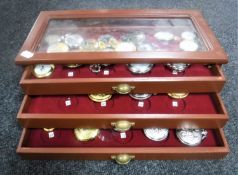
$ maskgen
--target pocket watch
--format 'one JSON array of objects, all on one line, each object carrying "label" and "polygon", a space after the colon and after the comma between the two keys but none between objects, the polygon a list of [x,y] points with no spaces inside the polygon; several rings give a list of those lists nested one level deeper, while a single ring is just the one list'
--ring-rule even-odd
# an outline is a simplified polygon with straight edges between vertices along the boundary
[{"label": "pocket watch", "polygon": [[133,73],[136,74],[143,74],[148,72],[152,69],[153,65],[154,64],[142,64],[138,63],[140,64],[127,64],[128,69]]},{"label": "pocket watch", "polygon": [[199,46],[198,45],[195,41],[191,40],[184,40],[180,42],[179,46],[181,50],[186,51],[197,51]]},{"label": "pocket watch", "polygon": [[34,76],[38,78],[42,78],[49,77],[53,72],[55,68],[55,65],[53,64],[38,64],[33,67],[33,71],[32,72]]},{"label": "pocket watch", "polygon": [[82,65],[83,64],[68,64],[64,66],[67,66],[65,67],[72,68],[76,68]]},{"label": "pocket watch", "polygon": [[92,101],[97,102],[103,102],[108,100],[113,96],[110,94],[90,94],[89,97]]},{"label": "pocket watch", "polygon": [[162,41],[168,41],[166,42],[173,40],[174,38],[174,34],[173,34],[169,32],[158,32],[154,34],[154,36],[157,40]]},{"label": "pocket watch", "polygon": [[153,127],[155,128],[146,128],[143,130],[145,135],[146,135],[146,137],[154,141],[162,141],[166,139],[168,137],[169,133],[169,129],[165,128],[157,128]]},{"label": "pocket watch", "polygon": [[63,40],[65,44],[67,44],[70,49],[78,49],[80,45],[84,42],[84,40],[82,36],[78,34],[66,34],[63,36]]},{"label": "pocket watch", "polygon": [[139,100],[145,100],[151,97],[153,95],[151,94],[130,94],[128,95],[134,99]]},{"label": "pocket watch", "polygon": [[182,92],[184,93],[168,93],[168,97],[169,96],[175,99],[182,99],[188,96],[190,94],[188,93]]},{"label": "pocket watch", "polygon": [[99,73],[101,70],[101,65],[99,64],[93,64],[89,65],[89,70],[90,68],[91,72],[95,73]]},{"label": "pocket watch", "polygon": [[43,128],[44,131],[48,132],[52,132],[55,128]]},{"label": "pocket watch", "polygon": [[118,44],[117,45],[115,48],[115,51],[120,52],[125,52],[136,51],[136,45],[131,42],[121,42]]},{"label": "pocket watch", "polygon": [[83,52],[86,52],[97,51],[99,47],[99,44],[97,40],[93,39],[89,39],[87,40],[86,40],[80,45],[79,50]]},{"label": "pocket watch", "polygon": [[177,137],[180,141],[181,142],[186,145],[191,146],[198,146],[207,136],[207,131],[204,129],[177,129],[176,131],[176,135]]},{"label": "pocket watch", "polygon": [[105,67],[110,66],[110,64],[100,64]]},{"label": "pocket watch", "polygon": [[107,34],[103,35],[102,35],[98,38],[99,48],[102,49],[112,48],[112,49],[116,48],[116,47],[118,43],[117,39],[111,35]]},{"label": "pocket watch", "polygon": [[145,41],[146,39],[146,35],[142,32],[138,31],[133,33],[132,32],[130,39],[131,37],[131,41],[136,44],[139,44]]},{"label": "pocket watch", "polygon": [[180,72],[184,72],[189,65],[190,67],[190,64],[184,63],[168,63],[165,65],[173,71],[180,73]]},{"label": "pocket watch", "polygon": [[193,32],[189,31],[185,31],[181,33],[181,38],[185,40],[194,40],[196,38],[196,34]]},{"label": "pocket watch", "polygon": [[68,52],[69,50],[68,44],[67,46],[66,44],[62,42],[57,42],[59,43],[50,44],[47,49],[47,53],[62,52]]},{"label": "pocket watch", "polygon": [[99,129],[89,128],[75,128],[74,131],[75,136],[77,140],[82,141],[88,141],[96,138],[100,131]]}]

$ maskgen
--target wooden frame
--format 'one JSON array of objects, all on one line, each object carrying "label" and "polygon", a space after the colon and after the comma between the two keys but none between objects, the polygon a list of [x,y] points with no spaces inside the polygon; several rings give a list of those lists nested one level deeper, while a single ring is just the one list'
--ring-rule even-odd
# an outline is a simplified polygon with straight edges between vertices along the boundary
[{"label": "wooden frame", "polygon": [[108,147],[104,148],[96,147],[91,148],[85,147],[76,147],[72,148],[66,147],[57,148],[53,147],[41,147],[37,148],[29,147],[25,147],[24,144],[27,140],[28,133],[28,129],[24,129],[22,133],[18,147],[17,152],[22,158],[27,159],[90,159],[94,160],[111,159],[111,156],[126,153],[135,156],[135,159],[141,160],[156,159],[168,160],[169,159],[185,159],[189,160],[194,159],[218,159],[222,158],[229,153],[229,147],[224,135],[223,130],[221,129],[216,130],[217,135],[219,139],[221,146],[213,147],[118,147]]},{"label": "wooden frame", "polygon": [[157,93],[180,92],[192,92],[196,93],[201,92],[220,92],[224,85],[225,81],[225,77],[221,68],[219,65],[215,65],[212,69],[213,69],[215,75],[213,76],[179,77],[151,77],[147,78],[145,77],[137,78],[139,77],[121,78],[59,78],[37,79],[33,79],[29,78],[31,75],[31,68],[27,67],[24,72],[20,81],[20,84],[25,94],[30,95],[39,95],[78,94],[103,93],[107,93],[111,94],[116,92],[111,88],[121,84],[125,83],[135,87],[135,89],[133,89],[133,93],[145,93],[145,88],[147,93]]},{"label": "wooden frame", "polygon": [[[199,63],[227,63],[227,57],[224,51],[221,47],[218,41],[206,22],[199,11],[191,10],[155,10],[149,9],[151,10],[79,10],[57,11],[47,11],[41,12],[28,36],[16,58],[16,63],[25,65],[43,63],[67,64],[72,63],[125,63],[140,62],[155,63],[176,62]],[[38,43],[41,39],[50,19],[56,19],[97,18],[156,18],[159,17],[187,17],[191,19],[199,33],[208,50],[204,52],[116,52],[84,52],[56,53],[43,53],[35,51]],[[20,55],[24,50],[33,53],[33,56],[29,60]]]},{"label": "wooden frame", "polygon": [[221,128],[225,125],[228,120],[228,115],[220,96],[217,94],[212,94],[213,99],[218,111],[218,114],[145,114],[147,113],[139,114],[76,114],[70,114],[54,113],[56,114],[48,113],[26,113],[24,112],[27,108],[31,102],[31,97],[26,95],[23,101],[17,116],[17,118],[21,125],[26,128],[75,128],[79,127],[88,128],[112,128],[111,123],[121,120],[126,120],[131,122],[135,122],[134,128],[158,127],[167,128],[183,128],[185,124],[186,127],[195,128],[199,127],[202,128]]}]

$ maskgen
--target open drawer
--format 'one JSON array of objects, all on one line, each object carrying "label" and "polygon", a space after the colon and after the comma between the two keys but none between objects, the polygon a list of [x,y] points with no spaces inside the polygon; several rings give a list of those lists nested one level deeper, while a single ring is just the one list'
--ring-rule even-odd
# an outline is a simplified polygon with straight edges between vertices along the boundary
[{"label": "open drawer", "polygon": [[195,64],[186,69],[184,73],[173,74],[167,67],[161,64],[156,64],[149,73],[139,75],[131,73],[125,64],[119,64],[117,65],[111,65],[100,72],[96,74],[91,72],[88,65],[85,65],[81,67],[72,69],[61,65],[57,65],[50,77],[39,79],[35,78],[32,73],[32,67],[26,67],[20,82],[21,85],[25,94],[30,95],[47,95],[70,94],[79,94],[102,93],[107,93],[111,94],[116,92],[120,93],[120,85],[126,85],[129,93],[156,93],[179,92],[220,92],[225,82],[225,78],[221,68],[219,65],[214,65],[210,68],[201,64]]},{"label": "open drawer", "polygon": [[137,129],[132,130],[132,137],[125,142],[119,142],[119,138],[108,130],[101,131],[99,135],[94,140],[83,142],[76,140],[72,129],[59,129],[55,130],[55,137],[50,139],[48,138],[43,129],[24,129],[16,152],[21,155],[22,158],[33,159],[96,159],[94,160],[103,159],[110,159],[123,160],[128,159],[128,163],[132,159],[205,159],[217,159],[222,158],[229,153],[229,148],[222,129],[207,130],[208,132],[207,137],[203,140],[201,144],[195,147],[190,147],[185,145],[178,140],[174,131],[176,130],[170,129],[168,138],[166,140],[158,142],[151,140],[144,136],[143,130]]},{"label": "open drawer", "polygon": [[127,123],[128,127],[139,128],[151,127],[155,126],[169,128],[181,128],[185,127],[194,128],[221,128],[226,124],[228,117],[225,107],[219,95],[215,93],[206,93],[202,94],[190,93],[185,99],[173,99],[166,94],[162,94],[152,95],[149,99],[142,101],[133,100],[129,95],[113,95],[112,98],[102,105],[102,103],[93,102],[87,95],[55,96],[25,96],[19,111],[17,118],[22,126],[28,128],[74,128],[78,127],[111,128],[116,126],[123,121]]}]

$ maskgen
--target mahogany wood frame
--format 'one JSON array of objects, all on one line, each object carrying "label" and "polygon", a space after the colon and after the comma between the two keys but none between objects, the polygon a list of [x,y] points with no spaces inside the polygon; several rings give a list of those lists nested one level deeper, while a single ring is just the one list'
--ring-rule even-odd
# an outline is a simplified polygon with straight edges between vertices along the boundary
[{"label": "mahogany wood frame", "polygon": [[157,93],[180,92],[196,92],[194,93],[203,92],[220,92],[224,85],[225,81],[225,77],[223,73],[222,68],[218,65],[214,65],[212,69],[216,75],[212,76],[181,77],[151,77],[147,78],[145,77],[137,78],[139,77],[121,78],[60,78],[52,79],[54,78],[44,79],[30,79],[31,73],[31,67],[27,67],[24,72],[20,81],[20,84],[25,94],[30,95],[48,95],[79,94],[102,93],[115,93],[111,87],[126,83],[132,86],[135,86],[135,89],[131,92],[136,93]]},{"label": "mahogany wood frame", "polygon": [[228,144],[226,140],[222,129],[217,129],[216,132],[221,146],[213,147],[130,147],[126,148],[126,147],[121,148],[115,147],[98,148],[80,147],[73,148],[69,147],[63,147],[59,148],[51,147],[46,148],[40,147],[39,148],[25,147],[24,144],[27,140],[27,137],[29,133],[29,129],[23,129],[23,130],[17,150],[17,152],[22,158],[27,159],[90,159],[94,160],[111,159],[111,156],[114,155],[126,153],[135,156],[135,159],[141,160],[156,159],[168,160],[169,159],[185,159],[189,160],[194,159],[219,159],[225,157],[229,152],[229,148]]},{"label": "mahogany wood frame", "polygon": [[[199,11],[193,10],[151,10],[153,9],[145,10],[134,10],[78,10],[56,11],[45,11],[41,12],[16,58],[16,63],[25,65],[43,63],[67,64],[72,63],[126,63],[139,62],[156,63],[175,62],[198,63],[216,63],[220,64],[227,63],[227,56],[213,33]],[[49,53],[36,52],[36,48],[38,43],[41,39],[47,27],[49,20],[54,19],[99,18],[157,18],[160,17],[189,17],[193,22],[208,50],[204,52],[105,52],[89,52]],[[21,56],[22,51],[26,50],[35,53],[31,59],[27,59]]]},{"label": "mahogany wood frame", "polygon": [[79,127],[88,128],[112,128],[111,122],[115,122],[121,120],[126,120],[131,122],[135,122],[134,128],[158,127],[167,128],[183,128],[184,126],[192,128],[221,128],[225,125],[228,120],[228,115],[220,96],[217,93],[211,94],[214,100],[214,104],[215,104],[218,110],[218,114],[75,114],[64,114],[60,113],[56,114],[26,113],[24,112],[31,102],[31,97],[26,95],[23,100],[22,104],[18,113],[17,118],[21,125],[26,128],[75,128]]}]

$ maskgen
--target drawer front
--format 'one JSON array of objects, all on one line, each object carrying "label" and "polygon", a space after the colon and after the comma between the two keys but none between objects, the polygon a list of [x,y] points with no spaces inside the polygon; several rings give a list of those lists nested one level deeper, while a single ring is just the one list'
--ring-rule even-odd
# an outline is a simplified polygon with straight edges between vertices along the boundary
[{"label": "drawer front", "polygon": [[[143,75],[134,75],[129,72],[125,65],[114,65],[111,69],[112,74],[108,76],[104,76],[103,73],[97,75],[89,71],[87,66],[75,69],[67,69],[60,65],[58,65],[51,77],[43,79],[37,79],[32,76],[32,68],[30,67],[26,68],[21,80],[20,83],[25,94],[30,95],[42,95],[73,94],[105,93],[156,93],[179,92],[220,92],[223,87],[225,82],[225,78],[219,65],[215,65],[211,68],[208,68],[203,65],[193,65],[183,74],[174,75],[162,65],[155,65],[150,73]],[[126,92],[120,92],[120,86],[125,85],[129,88]],[[66,76],[68,72],[74,72],[74,78]],[[75,73],[76,70],[80,72]]]},{"label": "drawer front", "polygon": [[[140,102],[133,99],[127,95],[114,95],[107,103],[107,107],[105,108],[101,107],[101,105],[90,100],[87,95],[70,97],[72,107],[68,108],[64,102],[69,98],[66,96],[25,96],[17,117],[23,127],[32,128],[54,127],[55,128],[72,128],[81,127],[110,128],[115,127],[115,123],[123,121],[127,121],[128,125],[134,128],[154,127],[153,126],[169,128],[181,128],[185,127],[196,128],[198,127],[203,128],[219,128],[224,126],[228,119],[227,113],[223,103],[219,95],[214,93],[215,94],[189,94],[185,99],[176,101],[167,96],[167,94],[155,95],[151,96],[149,100],[145,100],[142,108],[138,106]],[[174,102],[179,106],[176,107],[172,106]]]},{"label": "drawer front", "polygon": [[[138,133],[135,139],[139,140],[139,142],[144,142],[139,146],[132,146],[134,141],[134,137],[130,142],[118,147],[110,145],[98,146],[96,144],[92,147],[93,142],[101,143],[94,141],[90,141],[91,147],[84,143],[79,146],[74,141],[68,141],[67,144],[75,144],[77,145],[67,145],[67,147],[63,145],[59,146],[52,146],[41,145],[41,141],[35,139],[40,139],[33,133],[32,129],[24,129],[17,149],[17,153],[23,158],[28,159],[90,159],[97,160],[112,159],[116,159],[121,156],[127,156],[128,160],[133,159],[143,160],[154,159],[159,159],[164,160],[171,159],[219,159],[223,157],[228,154],[229,148],[222,129],[208,130],[208,135],[206,139],[209,139],[203,141],[200,146],[192,147],[184,146],[181,142],[174,140],[179,144],[171,146],[170,139],[174,139],[172,134],[170,134],[169,138],[163,143],[156,145],[158,143],[151,143],[151,140],[143,141],[143,140],[148,138],[139,138]],[[36,141],[32,141],[33,138]]]}]

